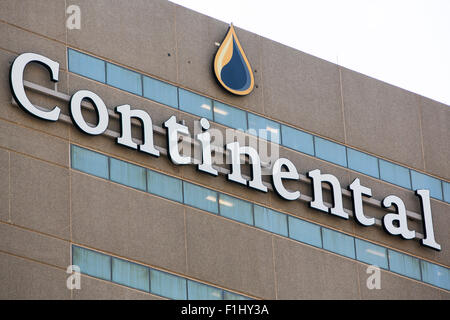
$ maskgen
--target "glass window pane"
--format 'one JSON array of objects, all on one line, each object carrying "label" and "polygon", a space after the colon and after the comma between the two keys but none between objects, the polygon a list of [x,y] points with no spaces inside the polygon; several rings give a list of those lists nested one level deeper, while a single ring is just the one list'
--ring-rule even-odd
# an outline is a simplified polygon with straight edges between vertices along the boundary
[{"label": "glass window pane", "polygon": [[150,280],[151,290],[150,292],[161,296],[177,300],[187,300],[186,287],[186,279],[173,275],[163,272],[152,269],[150,271],[151,282]]},{"label": "glass window pane", "polygon": [[218,213],[217,192],[186,182],[183,182],[184,194],[184,203],[188,205],[214,213]]},{"label": "glass window pane", "polygon": [[348,164],[348,168],[355,170],[373,177],[379,178],[378,162],[377,158],[367,154],[357,151],[353,149],[347,148]]},{"label": "glass window pane", "polygon": [[79,247],[73,245],[72,250],[72,255],[73,265],[79,266],[81,273],[106,280],[111,280],[111,257],[94,251]]},{"label": "glass window pane", "polygon": [[421,260],[422,280],[428,283],[445,289],[450,291],[450,286],[449,271],[447,268]]},{"label": "glass window pane", "polygon": [[397,185],[406,188],[411,189],[411,184],[409,170],[410,169],[379,159],[380,173],[380,179]]},{"label": "glass window pane", "polygon": [[112,258],[112,281],[130,287],[135,288],[140,290],[149,291],[149,270],[147,267],[123,260],[122,259]]},{"label": "glass window pane", "polygon": [[146,189],[146,169],[126,162],[111,158],[110,161],[110,179],[115,182],[116,182],[135,188],[145,191]]},{"label": "glass window pane", "polygon": [[177,87],[174,86],[168,83],[163,82],[143,75],[143,96],[147,98],[169,106],[174,108],[178,108],[178,100]]},{"label": "glass window pane", "polygon": [[442,200],[442,196],[441,181],[437,179],[427,175],[411,170],[411,174],[412,188],[413,190],[422,189],[426,189],[430,191],[430,196],[434,198]]},{"label": "glass window pane", "polygon": [[73,145],[71,147],[71,162],[72,168],[103,178],[108,179],[109,177],[108,161],[108,157],[99,153]]},{"label": "glass window pane", "polygon": [[346,153],[346,148],[342,145],[314,136],[315,146],[315,154],[318,158],[340,165],[345,167],[347,166]]},{"label": "glass window pane", "polygon": [[442,185],[444,196],[444,201],[450,203],[450,183],[443,181],[442,180]]},{"label": "glass window pane", "polygon": [[289,237],[298,241],[302,242],[318,247],[322,247],[322,241],[321,237],[320,226],[289,216],[288,215],[289,231]]},{"label": "glass window pane", "polygon": [[254,212],[255,226],[262,229],[275,233],[288,237],[287,220],[287,215],[274,211],[270,209],[254,205]]},{"label": "glass window pane", "polygon": [[179,109],[198,116],[206,118],[213,121],[212,104],[211,99],[201,96],[187,90],[179,89]]},{"label": "glass window pane", "polygon": [[419,259],[399,252],[388,249],[389,259],[389,266],[391,271],[419,280],[421,280],[420,266]]},{"label": "glass window pane", "polygon": [[330,251],[340,254],[344,256],[349,257],[354,259],[355,257],[354,238],[345,234],[328,229],[322,227],[323,248]]},{"label": "glass window pane", "polygon": [[305,132],[292,128],[288,126],[283,125],[281,126],[282,132],[282,144],[287,147],[307,154],[314,156],[314,151],[313,136]]},{"label": "glass window pane", "polygon": [[107,62],[107,84],[108,84],[121,89],[138,95],[142,95],[142,88],[141,75],[135,72]]},{"label": "glass window pane", "polygon": [[247,131],[247,117],[246,112],[241,110],[224,104],[213,100],[214,106],[214,121],[216,122],[235,129],[239,129],[243,131]]},{"label": "glass window pane", "polygon": [[216,288],[203,284],[189,280],[188,281],[188,299],[191,300],[222,300],[222,290],[217,288]]},{"label": "glass window pane", "polygon": [[355,239],[357,260],[373,265],[375,265],[381,268],[388,269],[388,265],[387,252],[386,248],[373,244],[369,242],[358,239]]},{"label": "glass window pane", "polygon": [[183,202],[182,181],[173,177],[163,174],[149,170],[147,170],[148,176],[147,180],[148,186],[148,192],[155,194],[168,199],[180,202]]},{"label": "glass window pane", "polygon": [[68,48],[68,55],[69,71],[70,71],[97,81],[105,83],[105,62],[99,59]]},{"label": "glass window pane", "polygon": [[224,291],[224,300],[252,300],[248,297],[247,297],[237,294],[226,291]]},{"label": "glass window pane", "polygon": [[220,214],[225,217],[238,221],[251,225],[253,224],[252,204],[248,202],[232,197],[223,194],[219,194]]},{"label": "glass window pane", "polygon": [[280,124],[276,122],[256,115],[248,112],[248,131],[249,133],[269,141],[280,144]]}]

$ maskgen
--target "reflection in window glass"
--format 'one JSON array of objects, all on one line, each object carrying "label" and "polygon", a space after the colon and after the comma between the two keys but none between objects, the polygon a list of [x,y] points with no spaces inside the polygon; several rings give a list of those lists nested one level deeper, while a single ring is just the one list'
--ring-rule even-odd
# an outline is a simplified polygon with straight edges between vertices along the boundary
[{"label": "reflection in window glass", "polygon": [[373,177],[379,178],[378,162],[377,158],[367,154],[357,151],[353,149],[347,148],[348,164],[348,168],[355,170]]},{"label": "reflection in window glass", "polygon": [[388,249],[389,259],[389,264],[390,270],[397,273],[417,280],[421,280],[421,275],[419,259],[399,252]]},{"label": "reflection in window glass", "polygon": [[112,257],[112,281],[129,287],[135,288],[140,290],[149,291],[149,270],[147,267],[123,260]]},{"label": "reflection in window glass", "polygon": [[131,187],[145,191],[146,189],[146,169],[126,162],[111,158],[110,161],[110,170],[111,180]]},{"label": "reflection in window glass", "polygon": [[151,268],[150,273],[151,280],[150,283],[151,288],[150,292],[161,296],[177,300],[187,300],[186,289],[186,279],[179,277],[163,272],[152,269]]},{"label": "reflection in window glass", "polygon": [[434,198],[442,200],[442,196],[441,181],[437,179],[427,175],[411,170],[411,174],[412,188],[413,190],[422,189],[426,189],[430,191],[430,196]]},{"label": "reflection in window glass", "polygon": [[254,205],[254,212],[255,226],[262,229],[275,233],[288,237],[287,220],[287,215],[272,210],[267,208],[261,207],[257,205]]},{"label": "reflection in window glass", "polygon": [[108,84],[121,89],[138,95],[142,95],[142,86],[141,75],[135,72],[107,62],[107,84]]},{"label": "reflection in window glass", "polygon": [[315,136],[314,138],[315,146],[315,151],[316,157],[345,167],[347,166],[346,154],[346,150],[344,146]]},{"label": "reflection in window glass", "polygon": [[211,99],[207,98],[186,90],[179,88],[179,109],[189,113],[197,115],[208,119],[213,120],[212,102]]},{"label": "reflection in window glass", "polygon": [[292,128],[288,126],[283,125],[281,126],[282,132],[282,144],[287,147],[307,154],[314,156],[314,149],[313,136],[305,132]]},{"label": "reflection in window glass", "polygon": [[427,262],[428,261],[420,260],[421,264],[422,278],[423,281],[431,284],[445,289],[450,291],[450,286],[449,271],[448,269],[438,265]]},{"label": "reflection in window glass", "polygon": [[73,145],[71,147],[71,162],[72,168],[100,177],[107,179],[109,178],[108,157],[99,153]]},{"label": "reflection in window glass", "polygon": [[214,213],[218,213],[218,209],[217,192],[186,182],[183,182],[184,194],[184,203],[191,206],[207,211]]},{"label": "reflection in window glass", "polygon": [[91,79],[105,83],[105,62],[99,59],[68,48],[68,55],[69,71],[73,72]]},{"label": "reflection in window glass", "polygon": [[217,288],[216,288],[203,284],[189,280],[188,281],[188,299],[191,300],[222,300],[222,290]]},{"label": "reflection in window glass", "polygon": [[214,121],[216,122],[235,129],[239,129],[243,131],[247,131],[247,117],[245,112],[241,110],[216,101],[214,101]]},{"label": "reflection in window glass", "polygon": [[388,262],[386,248],[358,239],[355,239],[357,260],[373,265],[375,265],[381,268],[388,269]]},{"label": "reflection in window glass", "polygon": [[178,100],[177,87],[167,83],[145,76],[143,76],[143,96],[147,98],[169,106],[174,108],[178,108]]},{"label": "reflection in window glass", "polygon": [[442,185],[444,197],[444,201],[450,203],[450,183],[443,181],[442,180]]},{"label": "reflection in window glass", "polygon": [[322,228],[323,248],[330,251],[337,253],[350,258],[355,258],[354,238],[345,234],[338,232],[326,228]]},{"label": "reflection in window glass", "polygon": [[253,224],[252,204],[248,202],[232,197],[223,194],[219,194],[220,215],[238,221],[251,225]]},{"label": "reflection in window glass", "polygon": [[274,121],[269,120],[251,113],[248,113],[248,132],[251,134],[272,142],[280,144],[280,124]]},{"label": "reflection in window glass", "polygon": [[182,181],[178,179],[156,172],[147,169],[148,178],[147,176],[148,192],[152,193],[165,198],[179,202],[183,202],[183,198]]},{"label": "reflection in window glass", "polygon": [[295,218],[291,216],[288,216],[289,230],[289,237],[295,240],[312,245],[318,247],[322,247],[322,243],[321,236],[320,226]]},{"label": "reflection in window glass", "polygon": [[380,179],[397,185],[406,188],[411,189],[411,184],[409,170],[410,169],[379,159],[380,173]]},{"label": "reflection in window glass", "polygon": [[224,291],[224,300],[252,300],[248,297],[247,297],[233,293],[226,291]]},{"label": "reflection in window glass", "polygon": [[80,272],[94,277],[99,278],[106,280],[111,280],[111,257],[94,251],[79,247],[73,245],[72,250],[72,264],[80,267]]}]

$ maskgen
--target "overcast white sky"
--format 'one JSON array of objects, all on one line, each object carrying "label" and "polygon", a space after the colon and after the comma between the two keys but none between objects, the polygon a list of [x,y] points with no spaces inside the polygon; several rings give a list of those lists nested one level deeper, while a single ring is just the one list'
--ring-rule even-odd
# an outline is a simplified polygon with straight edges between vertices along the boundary
[{"label": "overcast white sky", "polygon": [[450,105],[450,0],[274,0],[170,0],[173,2],[239,27],[332,62],[449,105]]}]

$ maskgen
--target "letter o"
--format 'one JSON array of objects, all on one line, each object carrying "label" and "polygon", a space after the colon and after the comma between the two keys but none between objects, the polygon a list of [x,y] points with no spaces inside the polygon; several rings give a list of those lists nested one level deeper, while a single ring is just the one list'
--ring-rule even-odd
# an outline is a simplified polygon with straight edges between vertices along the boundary
[{"label": "letter o", "polygon": [[[99,135],[103,133],[107,128],[109,120],[108,112],[105,104],[101,98],[93,92],[86,90],[79,90],[71,97],[70,106],[70,115],[74,124],[81,130],[88,134],[93,135]],[[86,122],[81,112],[81,104],[84,99],[88,99],[92,102],[97,113],[98,119],[98,123],[96,126],[92,126],[87,123]]]}]

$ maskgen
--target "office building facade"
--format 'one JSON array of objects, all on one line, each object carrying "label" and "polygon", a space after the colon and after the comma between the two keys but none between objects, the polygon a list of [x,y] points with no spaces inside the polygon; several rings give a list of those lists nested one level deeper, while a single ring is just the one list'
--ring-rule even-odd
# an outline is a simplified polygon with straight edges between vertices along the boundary
[{"label": "office building facade", "polygon": [[[450,110],[448,106],[299,51],[234,26],[235,51],[216,60],[231,26],[168,1],[7,1],[0,2],[0,102],[0,298],[5,299],[402,299],[450,299],[450,261]],[[239,53],[247,77],[240,79],[224,74],[226,65]],[[236,163],[236,141],[257,151],[259,157],[242,148],[242,165]],[[210,153],[198,136],[209,131],[214,137]],[[206,164],[207,155],[212,153],[213,165]]]}]

